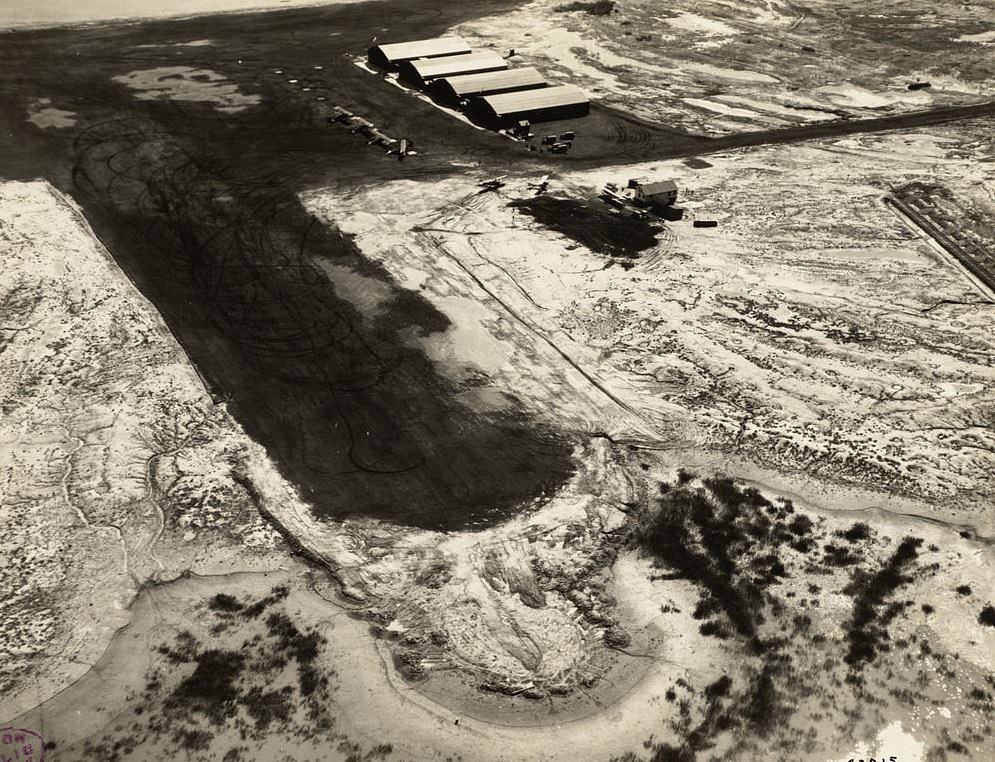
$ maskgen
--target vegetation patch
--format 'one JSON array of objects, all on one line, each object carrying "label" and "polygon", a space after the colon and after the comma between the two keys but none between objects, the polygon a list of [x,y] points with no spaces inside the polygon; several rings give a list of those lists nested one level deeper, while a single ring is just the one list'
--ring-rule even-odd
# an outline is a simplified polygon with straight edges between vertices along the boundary
[{"label": "vegetation patch", "polygon": [[[774,747],[784,752],[811,751],[805,729],[820,721],[830,709],[850,719],[836,729],[847,739],[870,708],[885,702],[865,689],[861,670],[894,647],[908,663],[937,660],[937,664],[923,665],[920,681],[940,670],[941,657],[916,637],[890,639],[898,615],[917,604],[908,600],[895,600],[895,592],[919,575],[933,572],[939,565],[918,563],[923,540],[910,536],[896,542],[879,536],[869,524],[861,522],[830,532],[825,520],[796,509],[789,499],[769,499],[755,489],[721,476],[701,479],[683,470],[673,483],[661,485],[658,495],[632,525],[629,541],[638,552],[650,557],[661,570],[653,580],[687,579],[698,591],[691,617],[700,621],[700,634],[725,640],[722,649],[731,657],[730,672],[698,688],[688,685],[683,699],[672,688],[665,696],[678,712],[668,720],[672,738],[647,740],[650,762],[689,762],[719,756],[719,736],[732,731],[741,758],[763,758]],[[842,594],[852,597],[853,612],[842,634],[833,637],[835,622],[831,616],[817,616],[825,596]],[[922,693],[885,683],[874,690],[910,705],[925,699]],[[808,581],[808,574],[825,577],[823,585]],[[897,673],[897,662],[892,661],[887,672],[890,679]],[[910,640],[921,645],[921,653],[911,653]],[[928,615],[934,608],[924,602],[919,607]],[[642,761],[636,754],[618,760]]]},{"label": "vegetation patch", "polygon": [[240,696],[236,683],[244,665],[244,658],[240,653],[215,649],[211,649],[195,655],[195,672],[182,680],[167,700],[165,706],[171,711],[195,712],[203,714],[215,725],[220,725],[235,713]]},{"label": "vegetation patch", "polygon": [[846,627],[846,638],[849,645],[845,658],[846,663],[855,669],[872,660],[889,639],[888,625],[906,606],[907,602],[889,602],[888,599],[895,590],[911,581],[906,572],[916,559],[923,540],[907,536],[899,545],[892,556],[872,575],[858,569],[852,582],[844,591],[854,597],[853,615]]},{"label": "vegetation patch", "polygon": [[613,0],[591,0],[586,2],[581,0],[576,1],[564,4],[554,7],[554,11],[559,12],[582,12],[596,16],[606,16],[612,14],[616,9],[616,2]]},{"label": "vegetation patch", "polygon": [[703,481],[704,487],[693,488],[685,481],[674,486],[662,485],[657,504],[636,528],[634,540],[637,547],[677,574],[695,583],[701,592],[693,617],[705,620],[701,631],[723,637],[728,627],[755,647],[758,630],[765,620],[764,610],[769,600],[768,590],[788,574],[777,550],[785,546],[792,546],[812,532],[811,519],[794,516],[794,508],[788,500],[776,504],[766,499],[755,488],[740,488],[729,478],[715,477]]},{"label": "vegetation patch", "polygon": [[581,199],[559,198],[549,194],[511,202],[510,206],[530,216],[544,226],[559,233],[596,253],[619,258],[637,258],[640,252],[656,247],[660,225],[650,220],[612,215],[603,205],[590,203]]},{"label": "vegetation patch", "polygon": [[[171,642],[156,646],[162,664],[148,673],[145,688],[134,706],[129,728],[124,721],[114,730],[127,736],[87,742],[84,749],[92,758],[117,762],[124,759],[147,759],[145,743],[153,744],[157,750],[198,762],[223,758],[227,762],[253,758],[251,746],[229,747],[233,731],[244,743],[263,743],[274,735],[306,739],[321,744],[343,739],[332,732],[336,721],[331,712],[334,673],[320,662],[327,641],[314,627],[300,627],[283,607],[290,589],[279,585],[260,598],[245,600],[223,592],[206,599],[197,610],[209,612],[207,620],[200,623],[208,637],[201,639],[186,629],[176,634]],[[380,759],[390,753],[389,746],[381,746],[374,752],[360,752],[358,759]],[[226,739],[224,748],[218,748],[221,738]]]}]

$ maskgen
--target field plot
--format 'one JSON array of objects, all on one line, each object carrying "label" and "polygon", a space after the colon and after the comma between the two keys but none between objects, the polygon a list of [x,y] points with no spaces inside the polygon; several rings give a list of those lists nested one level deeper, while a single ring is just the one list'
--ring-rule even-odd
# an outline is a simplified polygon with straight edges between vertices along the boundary
[{"label": "field plot", "polygon": [[[463,24],[453,30],[475,45],[512,49],[526,62],[548,71],[550,75],[586,88],[595,99],[658,124],[714,135],[892,113],[987,99],[993,91],[994,64],[983,34],[991,30],[994,18],[989,4],[964,5],[884,0],[856,3],[827,0],[818,2],[697,0],[671,9],[651,0],[621,0],[615,3],[568,3],[561,0],[538,0],[515,12]],[[930,88],[908,90],[916,82],[930,82]],[[611,14],[598,12],[614,4]]]},{"label": "field plot", "polygon": [[[566,175],[550,186],[559,197],[591,200],[605,181],[644,176],[677,177],[690,215],[719,221],[711,230],[676,222],[627,269],[614,265],[625,261],[592,251],[583,236],[569,238],[519,209],[530,195],[526,179],[497,193],[465,197],[466,181],[460,178],[432,184],[394,183],[359,193],[320,192],[307,197],[308,207],[353,234],[364,253],[431,300],[454,322],[446,340],[419,341],[449,377],[465,386],[467,396],[495,403],[510,390],[539,415],[591,432],[603,431],[640,444],[716,448],[778,468],[928,501],[928,512],[968,523],[982,521],[992,497],[990,479],[995,443],[987,422],[993,402],[991,311],[968,281],[895,217],[880,201],[891,186],[927,171],[975,196],[990,181],[987,166],[972,159],[991,151],[991,145],[920,133],[710,156],[712,167],[695,171],[677,161]],[[556,377],[535,376],[526,346],[541,346],[563,371]],[[900,163],[889,159],[900,150],[920,158]],[[593,404],[596,395],[612,404]]]},{"label": "field plot", "polygon": [[989,209],[962,204],[943,187],[925,183],[913,183],[896,189],[890,201],[927,235],[933,238],[979,283],[983,294],[991,298],[995,295],[995,229]]}]

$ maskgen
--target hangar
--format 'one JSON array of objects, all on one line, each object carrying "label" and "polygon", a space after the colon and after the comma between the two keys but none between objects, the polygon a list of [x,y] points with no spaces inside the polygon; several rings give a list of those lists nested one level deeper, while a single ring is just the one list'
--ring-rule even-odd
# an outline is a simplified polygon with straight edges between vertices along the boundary
[{"label": "hangar", "polygon": [[413,84],[424,86],[435,79],[446,77],[507,69],[507,63],[500,54],[490,51],[406,61],[401,63],[399,67],[401,78]]},{"label": "hangar", "polygon": [[394,69],[403,62],[421,58],[430,58],[471,53],[471,48],[466,41],[458,37],[442,37],[429,39],[372,46],[368,50],[368,61],[379,68]]},{"label": "hangar", "polygon": [[430,89],[435,97],[444,102],[455,104],[466,99],[487,94],[495,94],[547,87],[549,83],[539,71],[531,67],[439,78],[432,83]]},{"label": "hangar", "polygon": [[590,102],[587,96],[581,89],[570,84],[491,95],[483,95],[471,100],[469,108],[470,113],[480,120],[495,128],[511,126],[521,120],[536,122],[569,119],[587,116],[590,111]]}]

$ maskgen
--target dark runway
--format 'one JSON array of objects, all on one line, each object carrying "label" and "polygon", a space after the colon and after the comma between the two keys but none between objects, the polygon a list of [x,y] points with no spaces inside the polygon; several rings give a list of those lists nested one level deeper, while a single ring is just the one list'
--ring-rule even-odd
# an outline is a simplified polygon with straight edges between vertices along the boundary
[{"label": "dark runway", "polygon": [[[391,284],[390,276],[362,258],[351,240],[317,222],[300,206],[298,192],[342,180],[373,181],[439,171],[459,150],[464,126],[416,102],[371,76],[343,57],[343,51],[363,47],[370,28],[383,24],[378,3],[300,12],[217,17],[103,29],[22,33],[5,40],[0,118],[4,119],[0,173],[9,179],[44,176],[76,199],[125,272],[155,304],[212,389],[324,517],[364,515],[430,528],[452,529],[494,523],[562,484],[572,472],[573,433],[548,430],[525,415],[482,416],[456,402],[456,389],[436,373],[430,361],[403,341],[404,334],[445,331],[449,321],[416,293],[393,287],[393,298],[377,321],[364,320],[336,291],[316,262],[321,257]],[[111,78],[139,69],[181,65],[218,71],[238,82],[244,93],[261,93],[262,104],[239,113],[222,113],[205,103],[140,100]],[[375,117],[400,135],[419,126],[426,160],[401,163],[315,116],[312,99],[272,71],[277,68],[315,72],[312,90]],[[79,115],[72,130],[42,132],[23,121],[30,101],[41,96]],[[459,19],[409,1],[406,22],[426,36]],[[481,133],[478,145],[467,148],[485,156],[505,147],[506,139]],[[207,37],[216,40],[211,47],[140,47]]]}]

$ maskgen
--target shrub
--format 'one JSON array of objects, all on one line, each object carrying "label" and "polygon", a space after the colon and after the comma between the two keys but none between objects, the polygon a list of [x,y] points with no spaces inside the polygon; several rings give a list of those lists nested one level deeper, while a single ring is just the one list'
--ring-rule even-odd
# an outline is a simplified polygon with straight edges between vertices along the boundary
[{"label": "shrub", "polygon": [[616,625],[610,627],[605,630],[603,637],[604,642],[610,647],[615,648],[625,648],[629,646],[631,642],[631,636],[622,628]]},{"label": "shrub", "polygon": [[847,626],[846,636],[849,642],[849,649],[843,660],[853,668],[873,660],[883,641],[888,639],[887,625],[902,609],[905,604],[895,603],[883,606],[886,598],[898,588],[911,580],[903,572],[917,557],[922,539],[907,536],[899,545],[892,557],[874,574],[858,572],[854,580],[844,591],[854,597],[853,615]]},{"label": "shrub", "polygon": [[868,539],[870,536],[870,527],[865,523],[859,522],[854,524],[851,528],[843,532],[837,534],[852,543]]},{"label": "shrub", "polygon": [[592,0],[588,2],[579,0],[554,7],[554,11],[559,12],[584,12],[590,15],[599,16],[607,16],[614,12],[616,4],[614,0]]},{"label": "shrub", "polygon": [[705,695],[710,701],[720,697],[724,697],[728,695],[732,684],[732,680],[728,675],[724,675],[705,688]]}]

